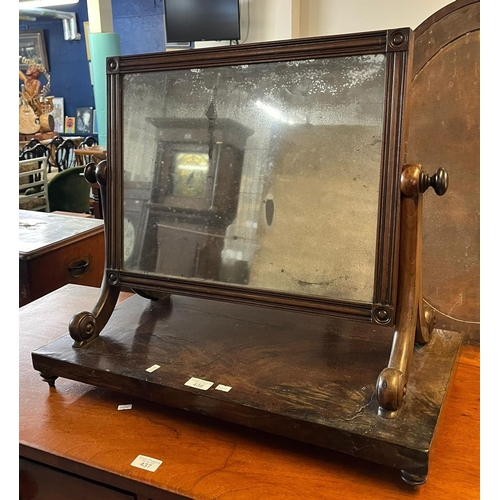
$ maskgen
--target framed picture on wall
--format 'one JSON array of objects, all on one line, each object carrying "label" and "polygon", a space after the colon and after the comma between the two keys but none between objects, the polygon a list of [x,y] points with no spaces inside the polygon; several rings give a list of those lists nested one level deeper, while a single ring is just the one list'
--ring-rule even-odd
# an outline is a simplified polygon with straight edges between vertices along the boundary
[{"label": "framed picture on wall", "polygon": [[92,134],[93,132],[94,109],[91,107],[76,107],[76,133],[81,134]]},{"label": "framed picture on wall", "polygon": [[[28,30],[19,32],[19,56],[28,59],[36,61],[37,64],[42,64],[46,71],[49,71],[49,66],[43,30]],[[21,58],[19,68],[22,70],[26,70],[29,64],[23,63]]]},{"label": "framed picture on wall", "polygon": [[67,116],[65,118],[65,133],[75,133],[75,117]]},{"label": "framed picture on wall", "polygon": [[53,103],[53,109],[50,113],[54,119],[54,132],[59,133],[65,133],[65,125],[64,102],[64,97],[54,97],[52,101]]}]

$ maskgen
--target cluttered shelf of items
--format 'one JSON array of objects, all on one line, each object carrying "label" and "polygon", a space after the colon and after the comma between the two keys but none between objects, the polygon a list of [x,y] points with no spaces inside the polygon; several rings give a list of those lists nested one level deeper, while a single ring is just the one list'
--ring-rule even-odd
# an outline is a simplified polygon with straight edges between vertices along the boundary
[{"label": "cluttered shelf of items", "polygon": [[[50,76],[42,65],[33,60],[23,58],[22,63],[28,66],[26,72],[19,70],[19,76],[22,83],[19,98],[19,209],[52,212],[58,211],[89,215],[101,219],[102,215],[99,186],[85,175],[86,166],[90,163],[97,164],[106,158],[106,149],[99,145],[95,135],[85,135],[63,134],[55,129],[53,96],[48,95],[50,88]],[[40,79],[43,75],[46,81],[43,85]]]}]

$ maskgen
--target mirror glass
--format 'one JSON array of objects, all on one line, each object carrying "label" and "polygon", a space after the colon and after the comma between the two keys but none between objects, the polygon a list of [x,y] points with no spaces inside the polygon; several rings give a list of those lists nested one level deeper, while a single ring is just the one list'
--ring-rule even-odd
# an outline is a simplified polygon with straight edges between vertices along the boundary
[{"label": "mirror glass", "polygon": [[274,291],[369,303],[373,295],[384,108],[385,56],[381,54],[128,74],[123,76],[124,270],[141,273],[209,281]]}]

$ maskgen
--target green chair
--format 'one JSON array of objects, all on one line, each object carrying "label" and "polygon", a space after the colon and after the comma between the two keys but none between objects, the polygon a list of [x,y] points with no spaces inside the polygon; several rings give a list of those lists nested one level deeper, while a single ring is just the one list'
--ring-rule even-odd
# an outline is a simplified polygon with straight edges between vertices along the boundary
[{"label": "green chair", "polygon": [[48,180],[47,187],[47,193],[51,212],[60,211],[78,213],[89,213],[90,209],[91,187],[84,177],[84,172],[85,166],[79,166],[63,170]]}]

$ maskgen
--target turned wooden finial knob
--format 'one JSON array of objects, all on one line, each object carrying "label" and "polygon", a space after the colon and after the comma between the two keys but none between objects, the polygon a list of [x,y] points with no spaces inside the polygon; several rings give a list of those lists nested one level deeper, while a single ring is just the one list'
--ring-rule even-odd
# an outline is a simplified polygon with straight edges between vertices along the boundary
[{"label": "turned wooden finial knob", "polygon": [[86,164],[84,171],[84,176],[88,183],[93,184],[97,183],[96,174],[96,168],[97,166],[95,162],[90,162]]},{"label": "turned wooden finial knob", "polygon": [[96,180],[100,186],[105,186],[107,182],[107,161],[105,160],[101,160],[97,165],[95,171]]},{"label": "turned wooden finial knob", "polygon": [[449,181],[447,170],[441,167],[440,166],[434,175],[430,176],[422,170],[420,174],[419,185],[419,189],[421,193],[425,192],[430,186],[432,186],[436,194],[440,196],[444,195],[447,192]]}]

